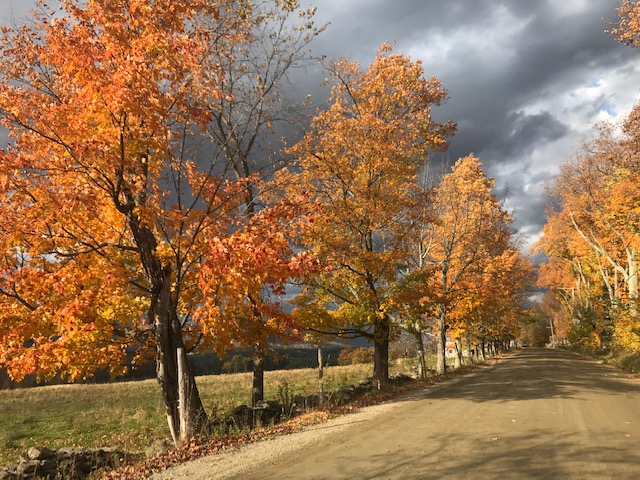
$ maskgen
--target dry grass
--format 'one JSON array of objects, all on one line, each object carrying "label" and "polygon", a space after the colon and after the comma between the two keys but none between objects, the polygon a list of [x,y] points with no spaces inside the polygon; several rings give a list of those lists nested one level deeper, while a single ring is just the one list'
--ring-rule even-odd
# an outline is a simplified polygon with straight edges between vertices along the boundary
[{"label": "dry grass", "polygon": [[[14,460],[31,446],[42,445],[55,449],[64,446],[97,447],[114,446],[130,451],[143,451],[153,440],[166,437],[168,432],[157,383],[153,380],[97,385],[64,385],[0,391],[0,467]],[[198,384],[205,408],[213,416],[225,414],[235,407],[250,402],[251,373],[198,377]],[[317,369],[302,369],[265,372],[265,398],[281,400],[298,395],[309,395],[318,391]],[[325,391],[337,390],[341,386],[356,383],[371,375],[372,365],[326,367],[324,379]],[[391,372],[404,371],[404,366],[393,366]]]}]

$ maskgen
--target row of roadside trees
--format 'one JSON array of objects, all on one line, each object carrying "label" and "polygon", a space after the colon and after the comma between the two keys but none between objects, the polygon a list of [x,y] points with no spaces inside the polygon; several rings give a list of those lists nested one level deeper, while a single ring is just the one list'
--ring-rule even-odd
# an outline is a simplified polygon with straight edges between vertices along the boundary
[{"label": "row of roadside trees", "polygon": [[[574,159],[563,164],[552,188],[555,204],[549,211],[543,237],[536,247],[538,251],[546,253],[550,260],[541,267],[538,283],[548,288],[557,301],[548,300],[549,311],[562,335],[575,346],[593,350],[612,347],[618,350],[635,353],[640,350],[640,320],[638,316],[638,264],[640,260],[639,209],[640,190],[637,179],[640,172],[640,107],[636,105],[620,125],[602,124],[595,140],[586,141],[578,151]],[[625,1],[618,9],[621,22],[611,31],[621,42],[638,48],[640,6],[637,2]]]},{"label": "row of roadside trees", "polygon": [[[447,335],[462,346],[484,352],[484,342],[508,342],[518,333],[517,319],[533,272],[510,232],[512,220],[492,192],[494,186],[473,155],[460,159],[449,173],[427,183],[428,160],[435,151],[444,151],[456,125],[434,122],[431,109],[447,99],[445,90],[436,78],[425,78],[421,64],[383,45],[367,70],[344,59],[325,65],[334,87],[327,106],[318,112],[300,140],[286,150],[277,135],[302,111],[285,93],[290,69],[308,60],[306,48],[322,29],[313,25],[313,10],[301,10],[295,1],[130,0],[126,2],[63,0],[57,12],[42,3],[29,24],[1,29],[0,47],[0,113],[12,142],[0,155],[0,362],[15,379],[33,372],[45,377],[63,373],[74,380],[106,366],[115,376],[123,372],[127,351],[136,350],[136,363],[153,356],[173,441],[181,443],[206,426],[207,418],[186,356],[189,352],[251,347],[254,360],[254,399],[261,397],[263,361],[270,341],[300,339],[305,332],[319,342],[328,335],[368,337],[374,344],[374,381],[381,387],[387,382],[389,341],[403,328],[414,334],[421,348],[423,332],[438,336],[438,372],[445,371],[444,352]],[[291,313],[283,301],[293,283],[300,292]]]},{"label": "row of roadside trees", "polygon": [[548,255],[550,260],[540,268],[539,284],[553,291],[563,307],[553,309],[561,328],[565,329],[571,343],[595,350],[613,344],[625,349],[638,351],[640,345],[638,314],[638,255],[640,246],[638,234],[638,200],[640,193],[637,182],[639,170],[638,153],[640,110],[636,106],[618,132],[611,126],[603,126],[597,139],[584,145],[574,161],[564,164],[560,173],[556,179],[553,192],[557,201],[556,208],[550,211],[543,237],[536,248]]}]

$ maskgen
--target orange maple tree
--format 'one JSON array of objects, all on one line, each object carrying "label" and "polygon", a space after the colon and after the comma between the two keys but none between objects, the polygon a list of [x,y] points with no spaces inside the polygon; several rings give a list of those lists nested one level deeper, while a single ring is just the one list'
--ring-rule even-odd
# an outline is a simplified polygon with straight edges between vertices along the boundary
[{"label": "orange maple tree", "polygon": [[[219,86],[222,93],[211,108],[212,121],[208,125],[206,135],[217,148],[214,152],[236,180],[245,180],[254,176],[266,179],[286,163],[287,157],[283,155],[284,141],[280,135],[283,130],[292,130],[291,125],[298,120],[307,102],[296,99],[296,95],[291,95],[290,71],[310,61],[309,43],[324,29],[314,25],[315,8],[301,8],[299,2],[293,1],[277,3],[271,1],[253,3],[254,14],[249,18],[251,35],[240,41],[225,42],[229,54],[220,57],[221,66],[225,74]],[[249,322],[254,331],[245,333],[238,342],[251,348],[253,364],[252,404],[264,401],[264,376],[265,356],[269,350],[266,338],[285,340],[290,329],[281,330],[276,336],[274,330],[268,327],[271,315]],[[253,182],[245,182],[242,217],[247,225],[257,212],[274,201]],[[240,303],[263,303],[254,290],[252,297],[240,301]],[[246,338],[254,338],[254,343],[246,342]],[[255,309],[257,315],[261,309]]]},{"label": "orange maple tree", "polygon": [[341,60],[333,62],[327,67],[334,82],[328,109],[319,113],[312,122],[311,131],[289,152],[297,157],[298,169],[280,179],[289,183],[289,192],[308,194],[322,206],[322,221],[313,222],[303,233],[303,245],[315,252],[326,268],[313,277],[297,300],[297,313],[311,330],[345,336],[363,336],[374,341],[374,380],[380,386],[388,380],[388,345],[393,326],[388,291],[398,278],[398,265],[406,257],[407,239],[413,223],[418,169],[430,150],[447,148],[446,137],[453,133],[455,127],[452,123],[440,124],[432,120],[431,109],[446,99],[445,90],[436,78],[424,78],[423,65],[403,55],[392,53],[389,45],[383,45],[367,70],[363,71],[359,64]]},{"label": "orange maple tree", "polygon": [[636,106],[622,124],[622,135],[617,134],[613,126],[603,126],[597,139],[584,145],[578,153],[576,160],[563,165],[553,188],[557,200],[557,208],[549,213],[548,220],[538,247],[550,257],[549,263],[541,268],[539,283],[552,288],[559,299],[563,301],[576,321],[574,329],[578,337],[583,334],[593,338],[589,345],[599,347],[613,328],[614,335],[626,345],[638,345],[637,338],[638,265],[640,250],[640,237],[638,233],[640,190],[636,181],[640,168],[640,157],[638,153],[638,144],[640,137],[640,110]]},{"label": "orange maple tree", "polygon": [[528,297],[534,282],[534,270],[531,260],[522,254],[516,244],[512,243],[502,252],[488,257],[473,269],[463,283],[463,287],[449,311],[453,331],[450,335],[456,340],[457,350],[457,364],[461,362],[462,339],[466,336],[469,349],[482,356],[487,344],[494,348],[507,345],[519,336],[521,324],[520,320],[525,314]]},{"label": "orange maple tree", "polygon": [[[0,40],[0,109],[3,124],[12,138],[12,145],[0,153],[0,252],[3,264],[0,285],[0,362],[17,378],[32,371],[48,377],[62,371],[73,378],[90,375],[97,367],[106,366],[115,374],[121,373],[126,348],[138,348],[139,358],[155,353],[157,372],[172,438],[180,444],[206,424],[206,415],[185,355],[200,344],[221,349],[232,340],[218,314],[201,310],[205,304],[224,312],[232,289],[242,296],[254,287],[245,271],[271,286],[275,295],[285,276],[298,271],[294,252],[289,259],[277,219],[289,220],[303,209],[293,201],[265,212],[250,225],[237,223],[245,192],[258,179],[225,180],[204,135],[221,96],[225,73],[221,66],[231,44],[248,38],[252,3],[203,0],[60,1],[61,12],[50,11],[43,1],[28,25],[2,28]],[[238,262],[221,278],[224,261]],[[215,297],[222,289],[206,287],[224,284],[224,297]]]},{"label": "orange maple tree", "polygon": [[437,220],[429,225],[428,231],[421,239],[425,246],[425,267],[433,270],[430,285],[436,308],[437,354],[437,373],[444,373],[446,367],[445,352],[447,329],[452,326],[449,316],[449,311],[465,290],[464,286],[475,269],[487,263],[489,259],[502,255],[509,243],[509,227],[512,221],[493,193],[494,182],[483,173],[479,159],[471,155],[458,160],[450,173],[446,174],[434,190],[434,209]]}]

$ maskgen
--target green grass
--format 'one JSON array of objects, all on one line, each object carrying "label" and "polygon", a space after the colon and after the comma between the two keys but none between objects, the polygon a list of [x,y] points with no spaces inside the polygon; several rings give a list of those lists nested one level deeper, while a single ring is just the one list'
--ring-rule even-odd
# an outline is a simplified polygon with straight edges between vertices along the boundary
[{"label": "green grass", "polygon": [[[90,448],[113,446],[129,451],[142,451],[156,439],[169,437],[158,384],[153,380],[97,385],[64,385],[0,391],[0,467],[10,463],[32,446],[45,446],[55,449],[65,446],[76,446]],[[197,382],[205,408],[211,416],[224,415],[238,405],[250,403],[251,373],[198,377]],[[265,398],[281,400],[281,396],[308,395],[318,392],[317,369],[301,369],[265,372]],[[371,375],[371,364],[325,368],[324,381],[325,391],[337,390],[340,386],[354,384]],[[405,365],[391,366],[391,372],[405,371]]]}]

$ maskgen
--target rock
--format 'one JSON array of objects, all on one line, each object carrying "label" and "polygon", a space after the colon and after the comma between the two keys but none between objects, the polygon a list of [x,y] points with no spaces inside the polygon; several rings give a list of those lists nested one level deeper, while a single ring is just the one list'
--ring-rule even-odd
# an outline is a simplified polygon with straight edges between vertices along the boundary
[{"label": "rock", "polygon": [[406,382],[414,379],[415,378],[411,376],[403,373],[398,373],[390,377],[389,380],[393,382],[400,383]]},{"label": "rock", "polygon": [[151,444],[145,451],[145,457],[148,458],[163,455],[169,451],[173,446],[168,440],[163,438],[164,439],[158,439],[154,440]]},{"label": "rock", "polygon": [[[63,448],[57,451],[42,447],[33,447],[28,450],[26,454],[21,457],[20,461],[0,470],[0,480],[31,480],[48,478],[76,480],[84,479],[92,473],[107,468],[112,468],[120,464],[127,455],[123,452],[113,448],[86,450],[75,448]],[[140,459],[140,455],[133,455],[133,457]]]},{"label": "rock", "polygon": [[9,471],[7,470],[0,470],[0,480],[16,480],[17,478],[17,476]]},{"label": "rock", "polygon": [[358,386],[365,388],[371,389],[373,386],[373,380],[372,378],[368,378],[359,382]]},{"label": "rock", "polygon": [[75,469],[81,472],[86,475],[90,473],[94,468],[95,462],[90,458],[88,454],[83,454],[75,457]]},{"label": "rock", "polygon": [[293,396],[292,405],[296,405],[304,407],[306,406],[306,397],[300,395],[295,395],[294,398]]},{"label": "rock", "polygon": [[269,407],[269,408],[273,410],[277,410],[281,411],[283,410],[283,406],[281,405],[279,401],[275,400],[265,400],[267,401],[263,403],[266,403]]},{"label": "rock", "polygon": [[306,411],[304,407],[293,404],[288,410],[284,415],[283,413],[283,418],[285,417],[291,419],[289,418],[293,418],[302,414]]},{"label": "rock", "polygon": [[28,458],[34,460],[46,460],[55,457],[56,453],[48,448],[44,447],[32,447],[28,449],[27,454]]},{"label": "rock", "polygon": [[56,451],[56,457],[59,461],[61,460],[73,458],[79,454],[82,450],[77,448],[71,447],[63,447]]},{"label": "rock", "polygon": [[282,414],[282,406],[276,401],[264,401],[262,402],[258,402],[253,408],[253,424],[256,426],[262,426],[269,425],[279,420]]},{"label": "rock", "polygon": [[228,422],[230,426],[234,426],[237,428],[241,428],[251,426],[253,410],[249,406],[245,405],[241,405],[235,408],[229,416],[228,418]]},{"label": "rock", "polygon": [[312,394],[314,395],[310,395],[305,398],[305,405],[304,403],[305,408],[318,408],[320,405],[320,398],[318,394]]},{"label": "rock", "polygon": [[41,460],[39,465],[37,469],[37,473],[43,476],[47,476],[55,473],[58,467],[58,463],[55,458],[48,458],[50,459]]},{"label": "rock", "polygon": [[30,476],[34,476],[38,468],[40,463],[38,460],[30,459],[22,459],[19,463],[16,469],[16,474],[23,477]]}]

